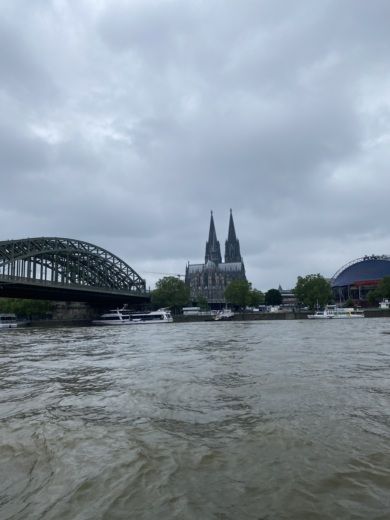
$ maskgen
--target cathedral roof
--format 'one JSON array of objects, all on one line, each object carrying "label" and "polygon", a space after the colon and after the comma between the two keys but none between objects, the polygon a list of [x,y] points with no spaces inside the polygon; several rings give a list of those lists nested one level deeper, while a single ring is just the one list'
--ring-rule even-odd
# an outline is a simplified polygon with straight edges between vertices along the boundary
[{"label": "cathedral roof", "polygon": [[215,269],[218,271],[225,272],[240,271],[243,267],[243,263],[241,262],[222,263],[216,264],[213,262],[209,261],[205,264],[189,264],[187,268],[189,273],[201,272],[206,269]]},{"label": "cathedral roof", "polygon": [[223,263],[219,264],[218,269],[222,271],[240,271],[243,267],[243,263],[241,262],[231,262],[229,263]]},{"label": "cathedral roof", "polygon": [[205,264],[189,264],[187,268],[188,272],[191,273],[201,272],[204,268]]}]

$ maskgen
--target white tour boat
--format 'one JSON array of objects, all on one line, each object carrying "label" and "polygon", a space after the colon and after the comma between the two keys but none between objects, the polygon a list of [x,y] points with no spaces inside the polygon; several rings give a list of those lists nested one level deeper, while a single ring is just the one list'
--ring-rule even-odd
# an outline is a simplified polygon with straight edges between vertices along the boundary
[{"label": "white tour boat", "polygon": [[317,311],[313,314],[308,314],[307,317],[309,319],[327,319],[334,318],[332,317],[334,316],[327,312],[326,308],[325,310],[321,311]]},{"label": "white tour boat", "polygon": [[170,311],[166,309],[161,309],[154,311],[142,313],[138,312],[132,312],[124,308],[122,309],[115,309],[103,314],[97,319],[92,321],[92,324],[97,325],[131,325],[147,323],[147,324],[156,323],[169,323],[174,322]]},{"label": "white tour boat", "polygon": [[233,316],[234,316],[234,312],[233,312],[229,309],[225,309],[218,311],[216,315],[212,318],[216,321],[225,321],[232,320]]},{"label": "white tour boat", "polygon": [[310,319],[347,319],[364,318],[365,316],[363,311],[360,311],[353,308],[341,308],[334,305],[329,305],[322,311],[317,311],[313,314],[306,316]]},{"label": "white tour boat", "polygon": [[16,315],[12,313],[1,313],[0,316],[0,329],[5,328],[16,328],[18,324],[17,325]]}]

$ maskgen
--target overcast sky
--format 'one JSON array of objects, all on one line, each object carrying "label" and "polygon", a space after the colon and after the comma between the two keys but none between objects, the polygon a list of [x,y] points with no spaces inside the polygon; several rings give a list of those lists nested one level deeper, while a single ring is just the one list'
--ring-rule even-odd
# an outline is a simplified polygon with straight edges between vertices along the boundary
[{"label": "overcast sky", "polygon": [[0,0],[0,196],[1,240],[40,236],[60,236],[88,241],[111,251],[127,262],[153,286],[160,273],[184,273],[186,262],[203,262],[211,209],[223,254],[228,229],[229,211],[231,207],[249,282],[259,289],[295,287],[297,276],[317,272],[329,277],[347,261],[369,254],[390,254],[389,213],[390,173],[390,1],[383,0]]}]

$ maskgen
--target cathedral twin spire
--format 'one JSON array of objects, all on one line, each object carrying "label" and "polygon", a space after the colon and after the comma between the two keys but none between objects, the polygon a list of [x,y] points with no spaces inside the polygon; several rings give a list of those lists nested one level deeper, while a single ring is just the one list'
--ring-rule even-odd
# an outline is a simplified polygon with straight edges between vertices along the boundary
[{"label": "cathedral twin spire", "polygon": [[217,239],[214,222],[212,210],[211,213],[209,235],[208,241],[206,242],[205,263],[211,261],[217,264],[222,263],[222,259],[221,254],[219,241]]},{"label": "cathedral twin spire", "polygon": [[230,208],[230,216],[229,223],[228,238],[225,244],[225,263],[242,262],[240,251],[240,246],[239,241],[236,236],[235,228],[233,218],[232,211]]},{"label": "cathedral twin spire", "polygon": [[[236,236],[234,223],[232,214],[232,210],[230,210],[230,214],[228,234],[228,238],[225,243],[225,263],[240,262],[242,261],[239,242]],[[209,235],[208,241],[206,242],[205,263],[211,261],[217,264],[222,263],[222,259],[221,254],[219,241],[217,239],[212,210],[211,213]]]}]

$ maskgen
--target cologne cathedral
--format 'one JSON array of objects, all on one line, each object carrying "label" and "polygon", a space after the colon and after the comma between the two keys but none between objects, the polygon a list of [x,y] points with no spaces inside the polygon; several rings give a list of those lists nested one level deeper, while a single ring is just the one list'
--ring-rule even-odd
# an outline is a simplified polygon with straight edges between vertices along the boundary
[{"label": "cologne cathedral", "polygon": [[188,264],[186,268],[185,282],[190,288],[191,301],[195,302],[200,298],[206,299],[211,307],[216,308],[223,306],[225,303],[224,291],[232,280],[246,280],[245,269],[241,255],[239,241],[236,236],[235,228],[233,219],[232,210],[230,210],[230,216],[228,233],[228,237],[225,243],[225,257],[222,263],[222,259],[219,241],[217,239],[213,217],[213,213],[211,212],[209,235],[205,251],[205,264]]}]

